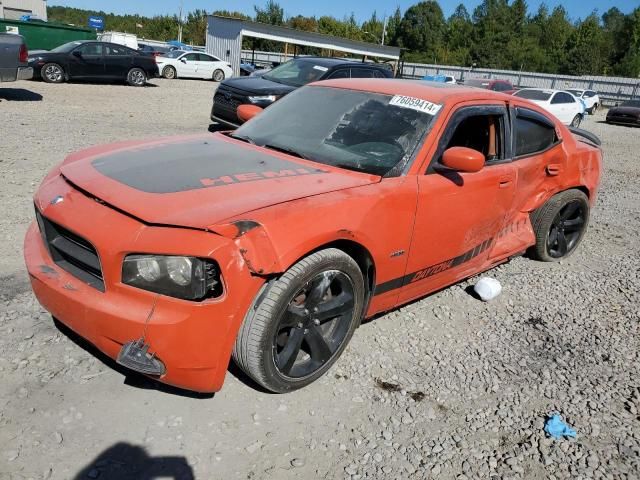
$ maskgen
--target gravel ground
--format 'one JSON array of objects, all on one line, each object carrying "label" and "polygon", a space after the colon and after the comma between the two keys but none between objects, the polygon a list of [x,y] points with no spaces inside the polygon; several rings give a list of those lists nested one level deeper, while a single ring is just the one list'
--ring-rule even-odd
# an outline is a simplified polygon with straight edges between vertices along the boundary
[{"label": "gravel ground", "polygon": [[[272,395],[257,390],[232,369],[222,391],[212,397],[186,394],[128,374],[55,325],[31,294],[22,259],[22,238],[33,215],[31,196],[45,173],[67,154],[82,147],[124,139],[203,131],[207,126],[213,82],[154,80],[155,87],[140,89],[116,85],[17,83],[0,90],[1,139],[0,246],[0,479],[142,478],[211,479],[376,478],[403,479],[444,478],[640,478],[640,330],[640,179],[638,163],[640,129],[605,125],[602,113],[587,119],[584,126],[601,137],[605,154],[605,174],[589,232],[576,255],[556,265],[518,258],[488,273],[503,284],[502,296],[485,304],[466,293],[474,278],[364,324],[334,368],[315,384],[288,395]],[[559,412],[577,432],[577,439],[554,441],[546,438],[541,428],[548,413]]]}]

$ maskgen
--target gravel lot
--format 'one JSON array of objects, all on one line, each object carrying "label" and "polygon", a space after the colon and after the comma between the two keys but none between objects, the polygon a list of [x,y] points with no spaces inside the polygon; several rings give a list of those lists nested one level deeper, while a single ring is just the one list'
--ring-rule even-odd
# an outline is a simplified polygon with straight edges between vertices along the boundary
[{"label": "gravel lot", "polygon": [[[139,89],[117,85],[18,83],[0,89],[1,140],[0,241],[0,479],[163,478],[189,479],[398,478],[640,478],[640,185],[640,129],[602,124],[603,114],[588,118],[583,126],[602,137],[606,171],[589,232],[576,255],[558,264],[543,264],[522,257],[489,272],[503,284],[503,294],[493,302],[481,303],[466,292],[473,278],[364,324],[356,333],[347,351],[325,378],[299,392],[281,396],[259,392],[232,369],[223,390],[213,397],[186,394],[127,374],[57,327],[31,294],[22,258],[22,239],[33,214],[31,196],[46,172],[72,151],[98,143],[206,130],[214,83],[209,82],[153,80],[154,87]],[[576,440],[552,441],[541,430],[546,414],[557,411],[578,431]]]}]

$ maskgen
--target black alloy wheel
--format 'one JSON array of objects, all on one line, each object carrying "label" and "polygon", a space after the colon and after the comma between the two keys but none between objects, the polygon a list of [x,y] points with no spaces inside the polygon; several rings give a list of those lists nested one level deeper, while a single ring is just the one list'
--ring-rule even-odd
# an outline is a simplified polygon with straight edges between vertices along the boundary
[{"label": "black alloy wheel", "polygon": [[590,213],[588,197],[581,190],[571,189],[556,194],[530,215],[531,222],[535,236],[536,243],[531,249],[532,256],[539,260],[551,262],[560,260],[572,254],[582,240],[588,226]]},{"label": "black alloy wheel", "polygon": [[314,373],[330,359],[347,336],[353,315],[354,303],[354,287],[350,277],[335,269],[319,273],[299,291],[295,295],[280,320],[272,346],[275,364],[281,374],[293,378],[302,378]]},{"label": "black alloy wheel", "polygon": [[551,257],[556,258],[564,257],[574,249],[580,239],[586,220],[585,208],[582,202],[575,200],[566,205],[558,212],[551,225],[547,239],[547,249]]},{"label": "black alloy wheel", "polygon": [[280,276],[265,283],[248,309],[238,332],[233,351],[233,359],[242,370],[261,386],[273,392],[284,393],[304,387],[322,376],[340,356],[348,344],[364,313],[367,292],[363,274],[357,262],[344,251],[334,248],[328,248],[313,253],[297,262]]}]

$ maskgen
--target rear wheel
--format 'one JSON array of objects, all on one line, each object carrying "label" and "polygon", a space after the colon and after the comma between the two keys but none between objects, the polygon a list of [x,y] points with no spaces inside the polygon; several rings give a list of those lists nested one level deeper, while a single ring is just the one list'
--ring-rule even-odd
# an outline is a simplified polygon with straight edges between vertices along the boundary
[{"label": "rear wheel", "polygon": [[145,85],[147,80],[146,72],[140,68],[135,67],[131,69],[128,73],[127,78],[127,83],[132,86],[141,87]]},{"label": "rear wheel", "polygon": [[167,66],[163,69],[162,73],[163,77],[167,79],[173,79],[177,78],[177,74],[176,69],[172,66]]},{"label": "rear wheel", "polygon": [[62,83],[65,78],[64,70],[59,64],[55,63],[46,63],[41,69],[41,76],[44,81],[48,83]]},{"label": "rear wheel", "polygon": [[570,125],[571,127],[575,127],[575,128],[579,127],[579,126],[581,122],[581,117],[578,113],[573,119]]},{"label": "rear wheel", "polygon": [[581,191],[573,189],[556,194],[542,206],[531,214],[531,221],[537,242],[532,249],[532,256],[539,260],[551,262],[561,260],[573,253],[581,241],[588,225],[590,211],[587,196]]},{"label": "rear wheel", "polygon": [[592,115],[595,114],[598,109],[598,103],[595,103],[591,108],[589,113]]},{"label": "rear wheel", "polygon": [[220,69],[216,69],[213,73],[212,77],[214,81],[219,82],[223,81],[225,79],[225,75],[223,71]]},{"label": "rear wheel", "polygon": [[324,374],[343,352],[360,321],[364,306],[365,290],[363,276],[356,262],[348,255],[340,250],[331,248],[317,252],[299,261],[280,277],[266,284],[247,313],[236,339],[233,356],[239,367],[259,384],[270,391],[282,393],[299,389],[311,383]]}]

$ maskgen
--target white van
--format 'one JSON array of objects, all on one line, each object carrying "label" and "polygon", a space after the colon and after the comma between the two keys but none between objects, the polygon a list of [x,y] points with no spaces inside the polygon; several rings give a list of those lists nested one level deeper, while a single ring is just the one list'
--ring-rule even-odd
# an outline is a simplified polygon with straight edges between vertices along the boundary
[{"label": "white van", "polygon": [[135,50],[138,50],[138,42],[137,37],[135,34],[120,32],[105,32],[97,35],[97,39],[101,41],[114,43],[126,46]]}]

